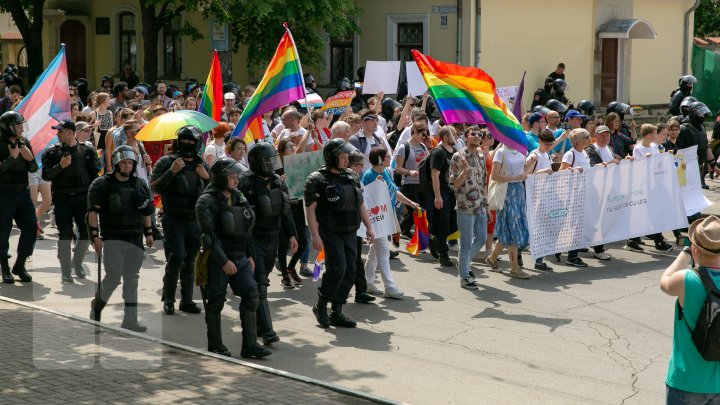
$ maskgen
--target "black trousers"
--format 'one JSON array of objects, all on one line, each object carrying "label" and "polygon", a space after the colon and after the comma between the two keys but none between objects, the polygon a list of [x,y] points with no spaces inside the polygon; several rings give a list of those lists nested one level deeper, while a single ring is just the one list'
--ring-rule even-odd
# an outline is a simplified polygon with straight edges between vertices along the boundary
[{"label": "black trousers", "polygon": [[14,220],[21,232],[18,243],[17,252],[17,257],[29,257],[33,254],[36,238],[36,227],[37,219],[35,213],[35,208],[30,196],[29,188],[20,192],[6,191],[0,190],[0,259],[7,259],[9,251],[9,240]]},{"label": "black trousers", "polygon": [[259,294],[259,304],[257,310],[257,335],[263,337],[272,337],[276,334],[273,328],[269,306],[267,299],[267,289],[269,285],[269,275],[275,264],[277,256],[279,240],[279,234],[273,235],[254,234],[253,237],[255,248],[255,254],[253,258],[255,263],[254,279],[256,281]]},{"label": "black trousers", "polygon": [[114,239],[107,239],[103,241],[103,260],[105,275],[101,281],[100,296],[103,302],[107,302],[122,280],[123,297],[125,304],[137,304],[138,296],[137,290],[138,286],[139,273],[144,257],[143,236],[139,236]]},{"label": "black trousers", "polygon": [[[59,236],[57,256],[61,266],[61,271],[64,276],[69,276],[73,263],[77,268],[81,265],[90,243],[88,239],[88,232],[86,224],[87,204],[87,191],[69,194],[67,193],[53,193],[53,199],[55,218]],[[78,227],[79,235],[74,257],[72,257],[71,242],[74,233],[73,224]]]},{"label": "black trousers", "polygon": [[291,206],[296,232],[296,237],[298,245],[298,250],[292,255],[289,264],[287,260],[287,251],[289,247],[289,237],[282,232],[280,238],[277,258],[280,269],[283,276],[288,276],[287,269],[290,268],[294,269],[295,266],[300,259],[307,246],[308,242],[305,220],[304,209],[302,201],[301,199],[298,203],[292,202]]},{"label": "black trousers", "polygon": [[167,264],[163,280],[163,297],[165,301],[174,302],[177,284],[179,277],[181,286],[181,302],[187,304],[192,302],[194,287],[194,264],[197,253],[200,248],[200,231],[198,223],[194,218],[182,218],[176,214],[166,213],[162,219],[164,235],[163,245]]},{"label": "black trousers", "polygon": [[447,242],[447,237],[457,229],[457,218],[454,213],[455,205],[455,198],[453,192],[449,190],[441,190],[441,196],[443,203],[443,208],[438,210],[434,205],[434,194],[425,197],[429,199],[428,206],[431,207],[428,211],[430,217],[428,221],[430,234],[434,236],[435,249],[440,256],[448,256],[449,248]]},{"label": "black trousers", "polygon": [[355,232],[343,233],[337,233],[329,231],[320,226],[319,233],[324,246],[325,256],[325,271],[322,276],[320,287],[318,289],[318,295],[322,298],[335,304],[345,304],[349,293],[353,286],[355,278],[357,255],[357,237]]}]

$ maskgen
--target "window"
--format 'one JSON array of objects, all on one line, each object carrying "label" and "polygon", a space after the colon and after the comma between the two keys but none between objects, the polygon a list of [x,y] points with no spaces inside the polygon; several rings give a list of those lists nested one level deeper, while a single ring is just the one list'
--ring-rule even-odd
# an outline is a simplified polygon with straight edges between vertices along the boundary
[{"label": "window", "polygon": [[348,38],[334,39],[331,40],[331,83],[338,83],[342,78],[346,77],[351,80],[354,78],[353,68],[353,41],[352,36]]},{"label": "window", "polygon": [[130,12],[124,12],[118,15],[119,37],[119,50],[120,52],[118,60],[119,63],[118,68],[119,73],[123,71],[125,64],[129,64],[135,72],[137,65],[137,37],[135,23],[135,15]]},{"label": "window", "polygon": [[182,67],[181,40],[181,30],[182,24],[180,16],[175,16],[168,25],[165,26],[163,31],[164,33],[164,60],[165,76],[174,76],[178,77],[181,75]]},{"label": "window", "polygon": [[397,23],[397,50],[398,60],[403,61],[412,61],[413,59],[411,54],[411,50],[415,49],[423,53],[423,22],[416,23]]}]

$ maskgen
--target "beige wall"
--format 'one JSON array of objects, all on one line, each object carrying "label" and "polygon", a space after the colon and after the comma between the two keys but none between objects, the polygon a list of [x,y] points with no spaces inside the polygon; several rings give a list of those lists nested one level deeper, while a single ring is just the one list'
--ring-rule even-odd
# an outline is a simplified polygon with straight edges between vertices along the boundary
[{"label": "beige wall", "polygon": [[677,80],[682,74],[683,26],[684,14],[693,2],[682,2],[675,0],[635,0],[634,13],[634,18],[642,18],[648,21],[654,28],[657,33],[656,40],[632,40],[630,100],[633,104],[656,104],[669,102],[670,90],[677,88]]},{"label": "beige wall", "polygon": [[[567,67],[565,73],[569,88],[567,96],[572,102],[592,96],[592,80],[595,33],[593,29],[593,10],[592,3],[588,1],[576,1],[548,0],[541,2],[531,2],[523,0],[483,0],[482,5],[481,42],[481,67],[494,78],[498,86],[517,85],[521,79],[523,71],[527,70],[525,85],[528,96],[524,97],[525,108],[529,107],[532,92],[543,85],[544,78],[553,71],[559,62],[564,62]],[[548,23],[548,19],[541,16],[547,15],[548,10],[562,10],[562,24]]]}]

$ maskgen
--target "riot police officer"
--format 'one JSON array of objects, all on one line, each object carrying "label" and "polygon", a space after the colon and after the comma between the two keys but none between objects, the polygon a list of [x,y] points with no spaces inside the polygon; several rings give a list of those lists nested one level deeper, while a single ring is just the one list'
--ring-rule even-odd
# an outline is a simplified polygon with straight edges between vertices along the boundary
[{"label": "riot police officer", "polygon": [[[691,147],[697,145],[698,164],[700,168],[702,188],[709,188],[705,183],[703,173],[703,167],[707,160],[707,155],[708,143],[707,136],[704,125],[704,120],[712,114],[708,107],[702,102],[697,101],[690,104],[687,121],[681,124],[681,129],[677,139],[677,145],[679,149]],[[711,167],[714,168],[716,163],[714,161],[709,162]]]},{"label": "riot police officer", "polygon": [[[319,251],[325,249],[325,269],[318,292],[318,298],[312,309],[320,326],[326,328],[330,326],[355,327],[357,322],[346,317],[342,312],[342,308],[354,283],[357,249],[356,233],[361,220],[367,229],[367,241],[372,244],[374,234],[365,208],[358,178],[354,172],[347,168],[349,155],[355,148],[341,138],[333,138],[324,145],[323,152],[325,163],[319,170],[309,175],[305,183],[304,198],[306,209],[306,217],[311,234],[313,248]],[[330,317],[327,312],[328,301],[332,303]]]},{"label": "riot police officer", "polygon": [[[69,284],[73,283],[71,271],[74,267],[75,275],[80,279],[85,279],[85,274],[82,265],[89,244],[86,221],[87,205],[87,192],[92,181],[97,178],[99,165],[97,151],[92,147],[84,143],[78,143],[75,137],[75,124],[70,121],[63,121],[51,128],[58,130],[57,138],[61,142],[46,150],[42,157],[42,178],[51,182],[55,219],[59,233],[58,250],[58,257],[60,264],[63,284]],[[79,230],[79,236],[73,257],[71,253],[71,242],[73,235],[73,221]]]},{"label": "riot police officer", "polygon": [[593,102],[589,100],[583,99],[578,103],[577,108],[577,109],[581,111],[583,115],[585,115],[588,117],[592,117],[595,111],[595,107]]},{"label": "riot police officer", "polygon": [[544,87],[536,90],[533,96],[533,100],[531,105],[531,109],[537,106],[543,106],[552,98],[553,82],[553,77],[547,77],[544,83]]},{"label": "riot police officer", "polygon": [[144,254],[142,240],[144,235],[147,247],[152,247],[154,243],[152,232],[151,220],[154,210],[150,191],[146,183],[136,176],[136,170],[139,158],[130,146],[123,145],[116,148],[111,155],[112,172],[94,180],[89,189],[87,198],[88,212],[88,231],[96,253],[103,252],[103,261],[106,273],[98,288],[95,296],[91,303],[90,319],[100,321],[102,310],[122,279],[124,306],[124,317],[120,327],[137,332],[144,332],[148,329],[137,321],[137,316],[139,271],[142,265]]},{"label": "riot police officer", "polygon": [[241,176],[238,188],[245,196],[257,216],[252,233],[255,250],[254,258],[255,266],[254,276],[258,285],[259,297],[259,304],[257,312],[258,334],[266,345],[277,342],[279,338],[273,328],[267,297],[267,290],[269,283],[268,276],[275,264],[277,257],[279,238],[282,229],[284,235],[289,237],[291,251],[294,253],[297,249],[296,231],[292,214],[290,210],[290,201],[287,187],[282,178],[275,173],[282,165],[278,152],[270,143],[261,143],[253,146],[248,153],[248,162],[250,170]]},{"label": "riot police officer", "polygon": [[688,122],[688,117],[690,109],[690,105],[698,100],[692,96],[688,96],[683,99],[679,107],[680,115],[672,117],[677,120],[681,123]]},{"label": "riot police officer", "polygon": [[550,110],[558,112],[561,116],[565,114],[568,110],[568,106],[559,100],[555,99],[550,99],[544,106]]},{"label": "riot police officer", "polygon": [[685,97],[692,95],[693,85],[698,81],[694,76],[690,75],[685,75],[680,77],[678,81],[679,87],[671,93],[671,100],[669,106],[669,113],[674,116],[681,115],[680,105]]},{"label": "riot police officer", "polygon": [[164,235],[164,248],[167,261],[163,281],[163,297],[165,314],[172,315],[175,310],[174,304],[178,279],[181,285],[181,301],[179,309],[184,312],[196,314],[201,312],[199,306],[192,301],[194,285],[194,267],[195,257],[200,247],[200,232],[195,216],[195,203],[209,180],[208,167],[201,157],[202,135],[198,127],[187,125],[177,130],[177,149],[175,153],[159,158],[153,170],[152,191],[161,195],[164,213],[162,220]]},{"label": "riot police officer", "polygon": [[199,198],[196,205],[196,215],[202,235],[201,237],[203,249],[209,253],[207,268],[207,284],[205,292],[208,351],[227,356],[232,355],[222,341],[221,324],[221,312],[225,302],[226,286],[230,285],[234,293],[242,298],[239,306],[242,330],[242,345],[241,356],[260,358],[268,356],[272,352],[257,345],[257,328],[256,313],[259,303],[258,287],[253,275],[255,267],[254,257],[255,249],[251,232],[255,219],[255,215],[242,192],[237,189],[240,175],[245,168],[232,158],[219,158],[210,168],[211,180],[210,184]]},{"label": "riot police officer", "polygon": [[564,79],[559,78],[554,80],[552,85],[553,89],[551,96],[551,98],[559,101],[563,104],[568,104],[568,100],[565,94],[566,89],[567,85]]},{"label": "riot police officer", "polygon": [[[35,208],[30,196],[28,185],[28,173],[37,171],[38,167],[29,142],[22,135],[26,121],[20,113],[13,111],[7,111],[0,116],[0,200],[2,204],[0,211],[0,267],[2,271],[2,282],[10,284],[15,282],[13,274],[18,275],[22,282],[30,282],[32,278],[25,269],[25,260],[33,254],[36,237],[36,221]],[[17,223],[20,233],[17,250],[17,258],[11,272],[9,265],[9,241],[13,220]]]}]

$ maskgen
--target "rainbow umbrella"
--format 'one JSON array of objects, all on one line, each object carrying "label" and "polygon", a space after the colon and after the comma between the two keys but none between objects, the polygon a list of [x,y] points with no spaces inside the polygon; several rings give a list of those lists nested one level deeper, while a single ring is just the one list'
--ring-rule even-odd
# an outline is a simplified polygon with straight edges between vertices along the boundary
[{"label": "rainbow umbrella", "polygon": [[192,125],[198,127],[201,132],[207,132],[218,126],[218,122],[202,113],[190,110],[179,110],[181,111],[169,112],[154,118],[140,130],[136,137],[137,140],[144,141],[159,141],[172,140],[177,138],[176,133],[179,128],[188,125]]}]

